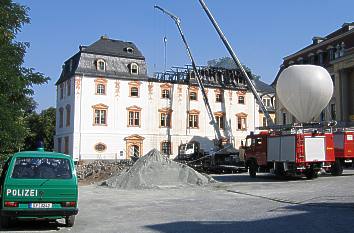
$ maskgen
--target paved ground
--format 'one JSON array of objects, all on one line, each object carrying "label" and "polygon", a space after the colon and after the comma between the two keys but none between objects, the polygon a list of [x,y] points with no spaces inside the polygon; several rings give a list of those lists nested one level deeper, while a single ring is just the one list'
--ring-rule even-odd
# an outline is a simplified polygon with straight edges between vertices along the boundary
[{"label": "paved ground", "polygon": [[168,188],[161,190],[153,190],[135,191],[117,190],[93,186],[86,186],[80,187],[80,211],[73,228],[64,228],[62,223],[22,222],[10,230],[14,232],[135,232],[153,232],[170,233],[181,232],[220,233],[235,232],[239,233],[254,232],[291,233],[350,233],[354,232],[354,170],[347,170],[342,177],[322,176],[314,180],[299,179],[277,180],[273,176],[265,175],[252,179],[245,174],[214,176],[219,182],[208,187],[198,188]]}]

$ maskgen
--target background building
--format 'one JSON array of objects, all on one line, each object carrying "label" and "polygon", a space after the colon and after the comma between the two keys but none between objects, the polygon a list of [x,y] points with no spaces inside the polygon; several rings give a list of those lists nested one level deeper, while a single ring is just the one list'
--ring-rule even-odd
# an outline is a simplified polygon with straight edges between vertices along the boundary
[{"label": "background building", "polygon": [[[334,93],[332,98],[328,105],[314,121],[320,121],[337,120],[342,126],[354,125],[354,23],[344,23],[341,28],[331,33],[324,37],[313,37],[312,44],[284,58],[283,63],[273,84],[276,85],[277,78],[283,69],[294,64],[312,64],[322,66],[329,72],[332,78],[334,87]],[[276,114],[277,124],[288,124],[296,121],[295,117],[288,112],[277,99],[276,104]]]},{"label": "background building", "polygon": [[[166,73],[159,73],[152,77],[148,77],[145,58],[136,46],[132,43],[102,37],[90,46],[80,46],[79,52],[70,58],[64,63],[61,75],[57,83],[57,115],[55,145],[56,150],[72,155],[75,160],[98,159],[124,159],[134,155],[141,156],[153,148],[160,149],[164,154],[176,156],[178,152],[178,145],[193,140],[198,141],[203,149],[210,152],[214,147],[214,131],[206,111],[201,92],[196,82],[194,73],[189,66],[175,69]],[[251,92],[247,91],[247,87],[240,71],[206,67],[198,67],[206,88],[208,98],[213,112],[224,140],[231,142],[237,149],[249,131],[253,131],[259,124],[259,109]],[[266,85],[258,80],[257,88]]]}]

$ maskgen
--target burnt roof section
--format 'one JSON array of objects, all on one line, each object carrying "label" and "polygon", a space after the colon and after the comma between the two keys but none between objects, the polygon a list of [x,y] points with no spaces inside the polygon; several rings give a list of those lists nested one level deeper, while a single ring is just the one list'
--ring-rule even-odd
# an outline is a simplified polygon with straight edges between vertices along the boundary
[{"label": "burnt roof section", "polygon": [[99,40],[88,46],[80,46],[81,52],[97,54],[111,56],[121,57],[128,58],[145,60],[145,58],[133,42],[125,42],[120,40],[116,40],[110,39],[109,38],[105,36],[101,36]]}]

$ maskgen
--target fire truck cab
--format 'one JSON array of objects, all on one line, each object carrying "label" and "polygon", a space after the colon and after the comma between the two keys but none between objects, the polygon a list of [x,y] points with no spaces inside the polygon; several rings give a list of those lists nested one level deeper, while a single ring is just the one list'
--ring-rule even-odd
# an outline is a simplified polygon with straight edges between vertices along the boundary
[{"label": "fire truck cab", "polygon": [[316,131],[303,133],[295,132],[296,133],[273,132],[264,131],[257,134],[252,133],[246,137],[245,145],[242,148],[246,163],[246,167],[249,171],[250,177],[255,177],[257,172],[261,171],[272,172],[278,176],[293,175],[304,175],[310,179],[315,178],[320,170],[323,168],[329,171],[331,164],[335,161],[334,156],[333,133],[320,133]]}]

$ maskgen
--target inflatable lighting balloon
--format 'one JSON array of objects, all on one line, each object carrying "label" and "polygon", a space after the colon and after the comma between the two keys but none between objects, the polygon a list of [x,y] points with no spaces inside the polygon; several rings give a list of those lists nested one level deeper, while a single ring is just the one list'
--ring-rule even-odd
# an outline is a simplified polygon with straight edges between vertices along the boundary
[{"label": "inflatable lighting balloon", "polygon": [[309,122],[315,117],[319,115],[329,102],[333,93],[333,85],[331,77],[327,71],[327,70],[320,66],[310,65],[292,65],[282,71],[277,81],[276,92],[280,101],[287,110],[301,122]]}]

